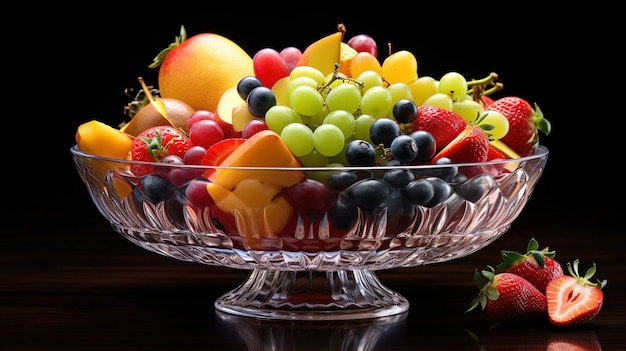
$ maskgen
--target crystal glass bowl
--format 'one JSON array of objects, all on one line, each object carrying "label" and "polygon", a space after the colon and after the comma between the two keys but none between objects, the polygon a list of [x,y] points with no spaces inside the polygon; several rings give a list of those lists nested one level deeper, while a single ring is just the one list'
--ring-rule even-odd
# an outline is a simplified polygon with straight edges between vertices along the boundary
[{"label": "crystal glass bowl", "polygon": [[[443,262],[471,254],[491,243],[509,229],[528,201],[545,167],[550,152],[542,145],[534,155],[516,159],[464,164],[328,168],[288,168],[216,167],[149,163],[100,157],[82,152],[75,146],[70,149],[77,170],[98,210],[111,224],[113,229],[135,244],[150,251],[177,259],[209,265],[251,270],[247,280],[215,301],[217,311],[243,316],[283,320],[345,320],[393,316],[408,311],[409,304],[406,298],[382,285],[374,271]],[[133,175],[133,167],[152,167],[155,173],[141,177]],[[220,184],[206,180],[214,172],[221,172]]]}]

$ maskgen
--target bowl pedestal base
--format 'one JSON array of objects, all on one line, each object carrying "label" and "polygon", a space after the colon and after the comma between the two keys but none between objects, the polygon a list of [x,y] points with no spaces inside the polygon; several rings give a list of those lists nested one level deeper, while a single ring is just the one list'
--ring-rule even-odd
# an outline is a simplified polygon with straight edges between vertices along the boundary
[{"label": "bowl pedestal base", "polygon": [[384,286],[373,271],[363,269],[320,271],[287,271],[255,268],[250,273],[246,281],[238,287],[220,296],[214,303],[215,308],[219,311],[240,316],[280,320],[349,320],[386,317],[406,312],[410,305],[406,298]]}]

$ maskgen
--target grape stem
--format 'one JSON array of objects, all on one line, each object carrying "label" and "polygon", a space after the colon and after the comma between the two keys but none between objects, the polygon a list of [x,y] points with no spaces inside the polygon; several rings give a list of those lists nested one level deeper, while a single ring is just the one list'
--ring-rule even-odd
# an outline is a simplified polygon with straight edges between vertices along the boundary
[{"label": "grape stem", "polygon": [[353,78],[349,77],[341,76],[338,71],[339,67],[339,63],[335,63],[333,73],[331,77],[328,82],[326,82],[318,89],[320,92],[324,92],[326,90],[332,90],[328,87],[336,80],[340,80],[345,83],[346,82],[353,82],[353,83],[358,85],[360,89],[363,89],[364,85],[364,83],[360,82]]},{"label": "grape stem", "polygon": [[468,94],[472,94],[473,100],[485,104],[481,96],[487,96],[496,92],[503,89],[504,85],[501,83],[496,81],[498,77],[497,73],[491,72],[489,75],[481,79],[477,79],[473,80],[467,82],[468,90]]}]

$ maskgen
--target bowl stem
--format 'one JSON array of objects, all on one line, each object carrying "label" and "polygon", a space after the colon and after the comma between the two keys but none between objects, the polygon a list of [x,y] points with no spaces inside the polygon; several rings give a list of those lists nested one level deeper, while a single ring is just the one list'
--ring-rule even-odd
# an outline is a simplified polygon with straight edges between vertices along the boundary
[{"label": "bowl stem", "polygon": [[410,306],[406,298],[383,285],[373,271],[363,269],[323,271],[294,271],[259,269],[255,268],[250,273],[246,281],[238,287],[220,296],[215,302],[215,307],[218,311],[249,317],[284,320],[347,320],[385,317],[405,312]]}]

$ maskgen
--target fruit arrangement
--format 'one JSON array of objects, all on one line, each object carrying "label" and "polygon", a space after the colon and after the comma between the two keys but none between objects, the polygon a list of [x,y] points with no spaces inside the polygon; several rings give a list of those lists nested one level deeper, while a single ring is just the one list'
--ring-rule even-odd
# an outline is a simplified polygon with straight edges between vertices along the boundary
[{"label": "fruit arrangement", "polygon": [[595,264],[582,275],[579,271],[579,261],[568,262],[566,275],[562,266],[555,258],[555,251],[550,251],[547,247],[541,250],[536,240],[530,239],[525,253],[506,250],[501,251],[503,261],[495,268],[490,266],[485,270],[475,272],[474,279],[480,291],[467,310],[471,311],[480,306],[489,319],[495,322],[518,322],[548,319],[551,324],[558,327],[568,327],[588,322],[600,312],[604,298],[602,290],[607,283],[606,279],[592,283],[591,279],[597,270]]},{"label": "fruit arrangement", "polygon": [[[177,40],[156,56],[151,66],[159,69],[158,88],[146,85],[139,77],[142,88],[125,110],[129,119],[116,128],[95,120],[79,125],[76,134],[77,149],[93,155],[132,162],[128,169],[114,165],[97,167],[95,171],[113,178],[117,193],[140,203],[173,203],[209,211],[221,231],[248,237],[244,248],[265,248],[262,239],[293,232],[296,227],[316,224],[315,237],[325,239],[322,249],[337,249],[331,237],[340,237],[353,230],[361,217],[385,210],[385,228],[399,233],[423,211],[444,206],[458,208],[482,200],[499,188],[498,180],[516,171],[506,163],[534,155],[539,148],[539,133],[549,134],[551,127],[539,108],[514,95],[493,100],[490,96],[504,88],[494,72],[481,79],[468,80],[459,72],[450,72],[437,79],[418,75],[417,58],[407,50],[391,52],[381,61],[375,40],[363,33],[346,40],[344,25],[301,50],[290,46],[280,51],[267,47],[251,56],[231,40],[213,33],[202,33],[188,38],[183,26]],[[243,166],[264,168],[249,172],[235,171]]]}]

